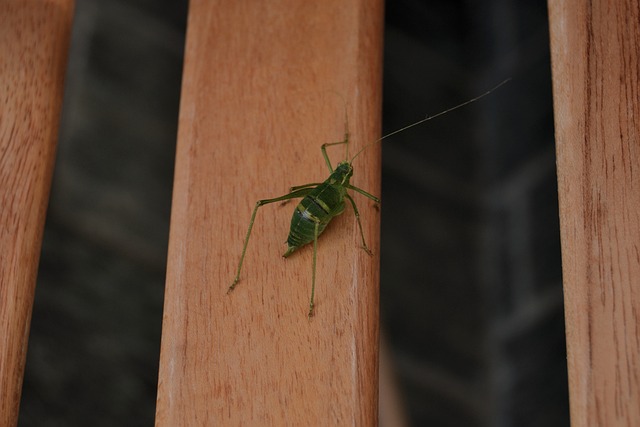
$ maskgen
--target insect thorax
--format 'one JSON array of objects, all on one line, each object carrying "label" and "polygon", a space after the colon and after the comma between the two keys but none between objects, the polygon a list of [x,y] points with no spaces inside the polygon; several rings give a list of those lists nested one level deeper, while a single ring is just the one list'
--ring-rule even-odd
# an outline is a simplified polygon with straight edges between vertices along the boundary
[{"label": "insect thorax", "polygon": [[353,173],[353,169],[351,163],[347,161],[344,161],[339,163],[335,170],[331,174],[327,181],[331,184],[336,185],[347,185]]}]

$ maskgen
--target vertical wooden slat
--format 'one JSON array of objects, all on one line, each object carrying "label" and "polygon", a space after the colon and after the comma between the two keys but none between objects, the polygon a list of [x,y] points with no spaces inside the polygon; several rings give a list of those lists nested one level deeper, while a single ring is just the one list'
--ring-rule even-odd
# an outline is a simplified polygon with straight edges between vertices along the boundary
[{"label": "vertical wooden slat", "polygon": [[0,2],[0,426],[14,426],[17,420],[37,268],[40,253],[43,228],[52,172],[62,99],[64,77],[71,25],[73,2],[69,0],[43,1],[8,0]]},{"label": "vertical wooden slat", "polygon": [[[356,194],[366,235],[375,255],[370,258],[360,247],[355,218],[349,205],[319,239],[315,318],[307,320],[311,276],[312,245],[285,259],[281,258],[294,203],[266,205],[259,210],[241,279],[234,292],[226,294],[234,275],[251,212],[257,200],[287,193],[289,186],[322,181],[329,175],[319,145],[344,138],[346,104],[352,141],[351,153],[379,136],[382,29],[382,3],[360,0],[309,2],[278,0],[268,2],[192,0],[190,4],[172,212],[156,422],[158,426],[195,425],[377,425],[378,264],[379,214],[368,199]],[[379,146],[371,147],[355,160],[353,184],[379,195]],[[334,164],[345,157],[343,147],[329,149]]]},{"label": "vertical wooden slat", "polygon": [[640,79],[640,6],[636,0],[549,1],[560,205],[571,414],[572,426],[640,426]]}]

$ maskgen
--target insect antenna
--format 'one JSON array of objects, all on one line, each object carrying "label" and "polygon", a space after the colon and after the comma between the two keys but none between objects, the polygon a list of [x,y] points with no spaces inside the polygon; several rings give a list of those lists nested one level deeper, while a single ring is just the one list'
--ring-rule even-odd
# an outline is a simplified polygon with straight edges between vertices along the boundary
[{"label": "insect antenna", "polygon": [[432,116],[428,116],[425,118],[409,125],[403,127],[390,133],[385,135],[378,139],[372,142],[367,144],[362,148],[351,158],[350,163],[363,152],[367,148],[380,142],[389,137],[421,124],[427,121],[431,120],[472,103],[490,94],[511,80],[511,78],[508,78],[482,94],[462,103],[436,114]]}]

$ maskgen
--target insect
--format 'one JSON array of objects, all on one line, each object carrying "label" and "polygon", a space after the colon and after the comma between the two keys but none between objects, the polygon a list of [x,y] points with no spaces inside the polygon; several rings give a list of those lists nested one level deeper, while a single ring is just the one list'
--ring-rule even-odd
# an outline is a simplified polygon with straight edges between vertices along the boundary
[{"label": "insect", "polygon": [[[238,283],[249,240],[258,209],[262,206],[276,202],[284,202],[297,198],[303,198],[293,212],[287,242],[287,249],[282,256],[286,258],[301,247],[313,242],[312,283],[308,315],[310,319],[314,314],[314,301],[316,277],[317,243],[319,237],[333,218],[339,215],[345,210],[345,198],[353,208],[360,234],[363,248],[367,254],[372,255],[371,251],[366,244],[358,208],[348,190],[352,190],[379,204],[380,199],[364,190],[351,184],[350,180],[353,174],[353,161],[367,148],[382,141],[387,138],[469,104],[489,94],[511,79],[507,79],[485,93],[435,115],[430,116],[390,133],[366,145],[361,149],[350,159],[348,154],[349,142],[348,120],[345,113],[345,132],[343,141],[326,143],[321,146],[322,155],[330,173],[329,177],[323,183],[312,183],[291,187],[290,192],[280,197],[258,200],[252,213],[235,277],[227,292],[230,293]],[[339,162],[335,168],[331,165],[326,148],[338,145],[345,145],[345,160]]]}]

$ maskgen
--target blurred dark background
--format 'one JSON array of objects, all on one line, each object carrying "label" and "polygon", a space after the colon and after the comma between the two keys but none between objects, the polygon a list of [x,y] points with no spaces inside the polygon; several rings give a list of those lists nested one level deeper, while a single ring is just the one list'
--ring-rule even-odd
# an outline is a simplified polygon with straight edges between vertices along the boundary
[{"label": "blurred dark background", "polygon": [[[382,237],[382,304],[383,332],[388,341],[409,418],[413,426],[569,426],[568,406],[546,1],[389,0],[386,7],[384,106],[384,130],[390,131],[474,97],[510,76],[512,81],[481,101],[398,135],[383,146]],[[19,426],[153,426],[175,145],[187,4],[186,0],[77,0],[60,141],[38,279]]]}]

